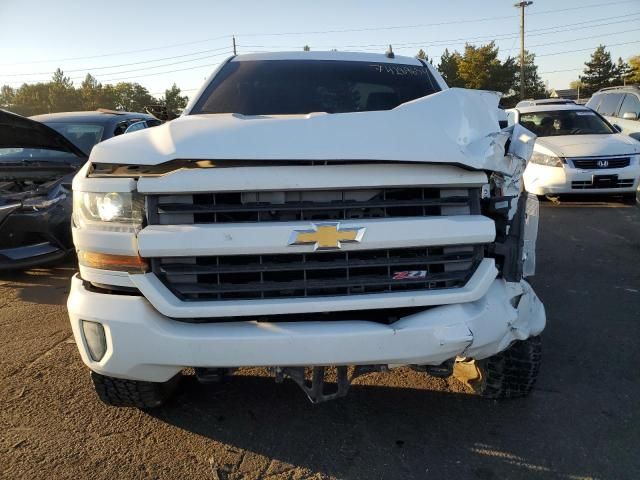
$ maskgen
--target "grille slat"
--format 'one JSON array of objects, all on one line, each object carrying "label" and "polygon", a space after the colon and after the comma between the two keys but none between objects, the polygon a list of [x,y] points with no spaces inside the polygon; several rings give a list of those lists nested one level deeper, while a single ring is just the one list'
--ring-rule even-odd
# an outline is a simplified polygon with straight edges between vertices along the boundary
[{"label": "grille slat", "polygon": [[276,205],[268,203],[264,204],[259,203],[247,205],[203,204],[194,205],[171,203],[160,205],[158,209],[159,214],[174,213],[190,213],[194,214],[205,213],[220,213],[267,212],[276,209],[280,211],[291,211],[312,209],[317,210],[333,210],[337,208],[346,209],[369,208],[376,208],[446,206],[468,206],[468,197],[451,197],[447,198],[415,201],[375,201],[367,202],[364,208],[361,202],[354,202],[342,201],[327,203],[317,203],[311,202],[291,203]]},{"label": "grille slat", "polygon": [[[221,286],[214,284],[200,283],[196,284],[190,283],[174,283],[172,287],[183,295],[198,294],[202,293],[209,294],[213,291],[220,293],[252,292],[256,289],[265,292],[287,290],[319,289],[328,287],[335,288],[370,286],[387,286],[390,281],[374,276],[363,276],[357,279],[347,280],[316,280],[280,282],[252,282],[240,284],[228,284]],[[396,285],[422,284],[436,282],[460,281],[466,277],[466,272],[448,272],[431,275],[429,280],[421,279],[409,279],[396,281]]]},{"label": "grille slat", "polygon": [[[316,252],[312,254],[294,254],[213,256],[166,258],[152,259],[152,269],[161,281],[181,299],[187,301],[308,297],[334,295],[351,295],[408,290],[425,290],[460,287],[465,285],[483,257],[483,247],[479,245],[409,248],[340,252]],[[418,272],[412,276],[407,272]]]},{"label": "grille slat", "polygon": [[467,262],[473,260],[474,255],[472,252],[466,253],[426,256],[427,255],[405,258],[392,257],[377,258],[369,260],[365,259],[348,259],[348,252],[345,252],[345,260],[321,261],[306,261],[302,258],[301,264],[292,263],[288,264],[273,262],[262,262],[262,255],[260,263],[249,263],[241,265],[220,266],[216,265],[205,265],[172,263],[159,265],[159,273],[169,275],[183,275],[249,272],[290,271],[300,270],[303,264],[305,269],[324,270],[331,270],[341,268],[374,267],[381,267],[422,264],[451,263]]},{"label": "grille slat", "polygon": [[329,190],[307,190],[272,192],[227,192],[150,196],[147,205],[149,211],[148,220],[150,224],[172,225],[179,224],[215,224],[222,223],[339,220],[479,214],[479,188],[454,189],[418,187],[396,188],[372,187],[367,189]]}]

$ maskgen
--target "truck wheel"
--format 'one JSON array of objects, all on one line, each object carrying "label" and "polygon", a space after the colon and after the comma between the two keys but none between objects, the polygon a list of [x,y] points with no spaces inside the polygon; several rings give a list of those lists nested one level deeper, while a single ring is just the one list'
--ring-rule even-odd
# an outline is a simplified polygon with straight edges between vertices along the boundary
[{"label": "truck wheel", "polygon": [[104,403],[110,406],[125,407],[134,407],[145,409],[161,406],[171,395],[176,388],[181,375],[177,375],[167,382],[162,383],[121,379],[102,375],[91,371],[91,376],[95,390],[100,400]]},{"label": "truck wheel", "polygon": [[539,370],[541,359],[541,339],[539,335],[523,341],[517,341],[507,349],[491,357],[479,361],[468,359],[457,362],[454,369],[454,376],[471,387],[480,396],[493,399],[515,398],[527,396],[531,391],[535,383]]}]

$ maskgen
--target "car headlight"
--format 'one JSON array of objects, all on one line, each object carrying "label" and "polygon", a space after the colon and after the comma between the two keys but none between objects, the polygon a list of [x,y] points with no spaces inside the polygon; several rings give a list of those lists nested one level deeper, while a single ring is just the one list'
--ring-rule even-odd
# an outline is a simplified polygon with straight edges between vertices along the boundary
[{"label": "car headlight", "polygon": [[142,197],[135,193],[129,192],[118,192],[102,193],[74,191],[73,196],[73,223],[76,228],[116,231],[136,232],[141,229],[144,216],[144,202]]},{"label": "car headlight", "polygon": [[555,167],[562,167],[562,160],[558,157],[554,155],[548,155],[538,152],[534,151],[529,161],[532,163],[548,166]]}]

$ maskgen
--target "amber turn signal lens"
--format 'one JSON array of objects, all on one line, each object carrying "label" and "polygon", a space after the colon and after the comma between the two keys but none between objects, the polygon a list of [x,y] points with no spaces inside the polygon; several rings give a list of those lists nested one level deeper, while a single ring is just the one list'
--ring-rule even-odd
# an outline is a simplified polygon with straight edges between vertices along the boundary
[{"label": "amber turn signal lens", "polygon": [[138,256],[132,256],[105,254],[94,252],[78,251],[78,260],[80,265],[92,268],[117,271],[123,271],[131,273],[143,273],[149,271],[149,265],[146,260]]}]

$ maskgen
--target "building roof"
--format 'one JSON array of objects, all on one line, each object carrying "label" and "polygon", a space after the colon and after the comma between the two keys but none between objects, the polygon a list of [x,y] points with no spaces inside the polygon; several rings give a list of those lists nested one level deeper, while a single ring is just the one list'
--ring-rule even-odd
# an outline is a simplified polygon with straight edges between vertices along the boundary
[{"label": "building roof", "polygon": [[578,96],[578,90],[576,89],[552,89],[550,95],[550,97],[555,98],[576,99]]}]

